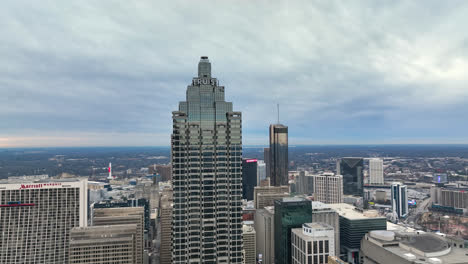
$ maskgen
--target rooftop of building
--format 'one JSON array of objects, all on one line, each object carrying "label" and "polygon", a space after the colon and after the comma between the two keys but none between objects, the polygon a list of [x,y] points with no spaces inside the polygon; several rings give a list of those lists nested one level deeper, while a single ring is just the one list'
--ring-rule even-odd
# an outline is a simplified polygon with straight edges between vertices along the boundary
[{"label": "rooftop of building", "polygon": [[369,241],[379,245],[385,250],[402,257],[414,263],[465,263],[468,255],[468,250],[464,248],[460,248],[455,246],[452,247],[446,239],[433,233],[427,233],[419,231],[415,232],[404,232],[382,231],[371,231],[367,236]]},{"label": "rooftop of building", "polygon": [[326,204],[318,201],[312,201],[312,210],[332,210],[332,208],[328,205],[330,204]]},{"label": "rooftop of building", "polygon": [[242,228],[243,229],[243,233],[255,233],[255,230],[253,226],[252,225],[248,225],[244,224]]},{"label": "rooftop of building", "polygon": [[6,179],[0,180],[0,184],[30,184],[45,183],[58,182],[62,183],[73,182],[79,182],[83,180],[83,179],[76,178],[58,179],[49,178],[30,180],[32,179],[14,178],[13,179],[9,178],[11,179]]},{"label": "rooftop of building", "polygon": [[303,224],[301,228],[294,228],[290,231],[305,240],[306,239],[314,238],[327,237],[327,235],[329,235],[333,236],[334,232],[334,231],[333,227],[325,223],[314,222],[312,223],[307,223]]},{"label": "rooftop of building", "polygon": [[373,210],[362,211],[352,205],[344,203],[338,203],[336,204],[328,204],[331,208],[337,212],[340,216],[347,218],[351,220],[368,219],[382,218],[385,219],[385,217],[379,216],[377,211]]}]

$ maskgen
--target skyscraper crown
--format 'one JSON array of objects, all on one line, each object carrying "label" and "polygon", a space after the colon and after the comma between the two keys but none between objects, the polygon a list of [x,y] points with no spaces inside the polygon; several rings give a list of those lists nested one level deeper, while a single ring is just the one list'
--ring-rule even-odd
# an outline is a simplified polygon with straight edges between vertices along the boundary
[{"label": "skyscraper crown", "polygon": [[201,78],[211,78],[211,64],[207,56],[202,56],[198,65],[198,77]]}]

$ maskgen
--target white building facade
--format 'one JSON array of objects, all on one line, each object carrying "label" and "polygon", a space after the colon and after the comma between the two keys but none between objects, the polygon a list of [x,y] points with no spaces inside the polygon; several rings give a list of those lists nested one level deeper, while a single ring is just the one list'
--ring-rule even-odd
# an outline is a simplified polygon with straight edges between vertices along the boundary
[{"label": "white building facade", "polygon": [[309,223],[303,224],[302,228],[296,228],[291,230],[292,264],[309,264],[328,263],[328,256],[335,256],[335,251],[334,230],[332,226],[324,223]]},{"label": "white building facade", "polygon": [[68,263],[70,230],[75,227],[87,227],[87,180],[51,181],[46,180],[33,182],[8,182],[0,183],[0,263]]},{"label": "white building facade", "polygon": [[369,162],[369,170],[370,184],[384,184],[383,167],[383,160],[381,159],[376,158],[374,159],[370,159]]},{"label": "white building facade", "polygon": [[324,173],[320,175],[314,175],[314,184],[313,182],[314,190],[314,195],[315,201],[319,201],[325,203],[343,203],[343,177],[340,175],[335,175],[332,173]]}]

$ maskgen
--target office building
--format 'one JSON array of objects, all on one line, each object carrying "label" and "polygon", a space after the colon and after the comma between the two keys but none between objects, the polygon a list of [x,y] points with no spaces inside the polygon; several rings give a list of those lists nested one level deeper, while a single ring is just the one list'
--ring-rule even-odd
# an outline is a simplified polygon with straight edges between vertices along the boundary
[{"label": "office building", "polygon": [[439,186],[443,186],[444,184],[448,183],[448,177],[447,173],[437,173],[433,174],[433,183],[434,183]]},{"label": "office building", "polygon": [[314,175],[312,175],[305,171],[300,171],[298,176],[296,178],[296,192],[299,194],[312,195],[314,192]]},{"label": "office building", "polygon": [[96,208],[108,208],[131,207],[143,207],[144,209],[144,222],[145,220],[144,228],[147,233],[150,229],[150,205],[148,200],[144,198],[139,198],[141,199],[128,199],[124,201],[125,200],[110,200],[102,201],[95,203],[91,205],[91,218],[93,218],[93,209]]},{"label": "office building", "polygon": [[411,264],[415,263],[450,264],[464,264],[468,263],[468,250],[463,246],[464,242],[457,244],[453,244],[445,238],[436,234],[421,232],[409,232],[375,231],[371,231],[362,239],[361,246],[361,263],[366,264]]},{"label": "office building", "polygon": [[243,234],[242,232],[243,241],[244,263],[247,264],[256,264],[256,232],[253,226],[243,224],[243,228]]},{"label": "office building", "polygon": [[253,195],[255,186],[257,186],[257,159],[242,159],[242,198],[248,200],[253,200]]},{"label": "office building", "polygon": [[339,214],[328,205],[321,202],[313,201],[312,204],[312,222],[317,223],[325,223],[333,227],[334,233],[334,242],[335,240],[334,250],[338,256],[339,255],[340,249],[340,237]]},{"label": "office building", "polygon": [[383,167],[383,159],[374,158],[369,160],[369,172],[370,182],[368,183],[373,184],[380,185],[384,184]]},{"label": "office building", "polygon": [[334,230],[330,225],[323,223],[306,223],[300,228],[295,228],[291,230],[291,240],[292,264],[311,264],[328,263],[328,256],[335,256],[334,239]]},{"label": "office building", "polygon": [[344,195],[351,195],[363,197],[364,193],[363,164],[363,158],[343,158],[337,161],[337,175],[343,175],[343,191]]},{"label": "office building", "polygon": [[465,209],[468,209],[468,188],[458,188],[440,187],[436,186],[431,188],[431,197],[433,204],[434,204],[446,207]]},{"label": "office building", "polygon": [[0,263],[68,263],[68,258],[70,234],[70,230],[75,227],[82,227],[87,226],[87,180],[49,180],[45,179],[32,182],[22,180],[0,181]]},{"label": "office building", "polygon": [[160,209],[159,211],[160,215],[161,241],[160,239],[161,244],[160,249],[160,264],[171,264],[172,253],[171,238],[172,221],[173,201],[173,192],[171,188],[167,188],[162,191],[160,202]]},{"label": "office building", "polygon": [[257,185],[255,186],[261,186],[262,181],[265,181],[267,177],[266,176],[266,165],[264,161],[262,160],[258,160],[257,163]]},{"label": "office building", "polygon": [[343,177],[340,175],[335,175],[332,173],[324,173],[320,175],[314,175],[313,177],[314,195],[315,201],[319,201],[325,203],[343,203]]},{"label": "office building", "polygon": [[257,255],[258,259],[262,261],[263,264],[271,264],[275,263],[274,259],[274,206],[268,206],[264,208],[256,210],[255,218],[254,222],[256,233],[256,247]]},{"label": "office building", "polygon": [[270,145],[269,151],[270,181],[271,186],[281,186],[288,185],[288,168],[289,164],[288,155],[288,127],[280,124],[272,124],[269,129]]},{"label": "office building", "polygon": [[339,222],[340,230],[340,257],[351,264],[358,264],[360,258],[359,253],[361,240],[365,235],[367,233],[374,230],[386,230],[386,218],[378,216],[378,212],[371,210],[367,211],[363,211],[351,205],[342,203],[344,204],[328,204],[329,207],[336,211],[339,215],[340,223]]},{"label": "office building", "polygon": [[95,208],[93,213],[92,224],[94,226],[119,225],[128,224],[137,224],[136,241],[137,239],[136,248],[136,264],[143,264],[144,236],[144,207],[116,207],[114,208]]},{"label": "office building", "polygon": [[379,203],[385,203],[387,199],[387,192],[384,190],[376,190],[375,193],[375,201]]},{"label": "office building", "polygon": [[132,264],[137,263],[137,254],[136,250],[137,242],[137,224],[127,224],[125,225],[97,226],[85,227],[76,227],[71,230],[70,235],[70,251],[69,264],[88,263],[111,264],[117,263],[126,264]]},{"label": "office building", "polygon": [[391,187],[391,194],[392,208],[394,213],[395,211],[399,219],[400,218],[405,218],[408,214],[408,208],[407,189],[406,185],[402,185],[401,183],[393,183]]},{"label": "office building", "polygon": [[173,131],[171,141],[171,157],[173,168],[173,186],[174,200],[172,246],[173,244],[172,259],[173,264],[190,262],[207,263],[242,263],[242,143],[241,112],[233,112],[232,103],[224,100],[225,91],[223,86],[219,86],[218,80],[211,77],[211,64],[207,57],[201,57],[198,67],[198,75],[187,88],[186,101],[180,102],[178,111],[173,111]]},{"label": "office building", "polygon": [[312,220],[312,210],[311,201],[300,198],[282,198],[284,199],[274,201],[274,232],[275,254],[275,264],[291,264],[291,247],[287,245],[291,245],[291,229],[301,227],[305,223],[310,223]]},{"label": "office building", "polygon": [[254,206],[256,209],[260,209],[265,207],[268,206],[272,206],[274,205],[274,201],[289,196],[289,187],[287,186],[259,186],[254,188]]},{"label": "office building", "polygon": [[271,171],[270,166],[270,148],[264,148],[264,158],[265,164],[266,176],[269,180],[270,178]]}]

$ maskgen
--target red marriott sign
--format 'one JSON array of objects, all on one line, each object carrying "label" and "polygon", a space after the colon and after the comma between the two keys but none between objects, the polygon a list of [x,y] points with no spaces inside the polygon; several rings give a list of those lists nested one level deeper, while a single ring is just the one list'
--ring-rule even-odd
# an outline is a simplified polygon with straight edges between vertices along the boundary
[{"label": "red marriott sign", "polygon": [[38,184],[21,184],[20,190],[23,189],[34,189],[46,187],[57,186],[61,186],[62,183],[40,183]]}]

